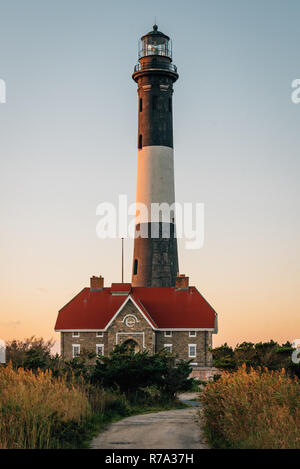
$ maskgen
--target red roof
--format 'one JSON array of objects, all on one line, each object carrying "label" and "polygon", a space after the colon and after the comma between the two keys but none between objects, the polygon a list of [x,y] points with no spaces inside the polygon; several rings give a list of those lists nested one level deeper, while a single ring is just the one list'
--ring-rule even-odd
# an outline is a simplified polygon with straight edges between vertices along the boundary
[{"label": "red roof", "polygon": [[112,292],[130,292],[131,288],[131,284],[129,283],[112,283],[110,290]]},{"label": "red roof", "polygon": [[[55,330],[103,330],[121,307],[126,302],[128,297],[131,297],[154,328],[163,329],[214,329],[216,313],[194,286],[184,290],[178,290],[174,288],[164,287],[155,288],[131,287],[131,284],[112,284],[112,288],[105,288],[101,290],[92,290],[85,288],[59,311],[56,323]],[[121,295],[113,294],[117,291],[126,293]]]}]

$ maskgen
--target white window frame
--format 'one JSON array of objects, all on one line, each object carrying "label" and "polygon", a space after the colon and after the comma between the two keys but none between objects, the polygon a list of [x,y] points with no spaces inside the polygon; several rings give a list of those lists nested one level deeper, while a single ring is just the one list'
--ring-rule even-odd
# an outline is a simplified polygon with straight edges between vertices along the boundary
[{"label": "white window frame", "polygon": [[172,347],[173,349],[172,344],[164,344],[164,348],[170,353],[172,353]]},{"label": "white window frame", "polygon": [[172,331],[165,331],[164,334],[165,337],[172,337]]},{"label": "white window frame", "polygon": [[76,331],[73,331],[72,333],[72,337],[75,338],[81,337],[80,336],[80,332]]},{"label": "white window frame", "polygon": [[197,336],[197,332],[195,331],[189,331],[189,337],[196,337]]},{"label": "white window frame", "polygon": [[[188,344],[188,350],[189,358],[196,358],[197,354],[197,345],[195,344]],[[191,347],[195,347],[195,354],[191,354]]]},{"label": "white window frame", "polygon": [[[72,344],[72,357],[75,358],[79,356],[80,354],[80,344]],[[79,353],[75,355],[75,347],[78,347],[79,349]]]},{"label": "white window frame", "polygon": [[[96,355],[99,356],[104,356],[104,344],[96,344]],[[98,353],[98,348],[101,348],[101,354]]]},{"label": "white window frame", "polygon": [[97,331],[96,333],[96,337],[103,337],[103,331]]}]

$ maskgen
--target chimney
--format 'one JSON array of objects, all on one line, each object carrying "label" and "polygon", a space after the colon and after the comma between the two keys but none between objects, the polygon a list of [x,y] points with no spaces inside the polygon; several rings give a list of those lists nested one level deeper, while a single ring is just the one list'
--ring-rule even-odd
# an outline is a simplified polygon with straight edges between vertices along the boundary
[{"label": "chimney", "polygon": [[177,290],[187,290],[189,287],[189,277],[187,277],[183,274],[177,274],[175,288]]},{"label": "chimney", "polygon": [[90,288],[92,291],[99,290],[103,290],[104,286],[104,278],[100,275],[99,277],[95,276],[91,277],[90,280]]}]

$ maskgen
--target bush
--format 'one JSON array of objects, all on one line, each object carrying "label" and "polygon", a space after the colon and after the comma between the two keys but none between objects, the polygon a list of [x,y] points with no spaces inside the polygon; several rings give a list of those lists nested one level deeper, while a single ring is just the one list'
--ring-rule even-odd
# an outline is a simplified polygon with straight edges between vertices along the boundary
[{"label": "bush", "polygon": [[255,370],[251,368],[247,373],[246,364],[233,373],[225,372],[216,382],[208,383],[201,394],[200,399],[203,405],[201,412],[205,432],[211,444],[215,447],[219,447],[258,449],[277,449],[300,448],[300,388],[298,380],[287,377],[284,371]]},{"label": "bush", "polygon": [[41,338],[37,338],[33,336],[22,341],[20,340],[13,340],[6,343],[6,353],[7,361],[12,363],[15,368],[24,367],[22,368],[37,370],[38,368],[44,370],[50,366],[52,359],[51,354],[51,350],[54,344],[54,340],[45,341]]},{"label": "bush", "polygon": [[189,362],[180,361],[176,364],[176,359],[172,355],[165,351],[151,355],[147,352],[135,353],[132,347],[123,344],[114,348],[109,357],[102,357],[98,359],[91,375],[91,382],[101,387],[107,388],[118,389],[121,393],[125,393],[129,399],[136,399],[138,394],[144,393],[143,389],[150,387],[156,387],[160,391],[162,399],[174,400],[177,392],[189,388],[189,381],[188,377],[191,371]]},{"label": "bush", "polygon": [[291,357],[294,350],[289,341],[281,345],[271,339],[269,342],[262,343],[264,342],[257,343],[245,342],[238,344],[235,348],[229,347],[226,343],[219,347],[212,349],[212,353],[215,367],[224,370],[233,371],[238,369],[243,364],[250,368],[266,367],[271,370],[280,370],[284,368],[290,376],[296,376],[300,377],[300,365],[293,364]]}]

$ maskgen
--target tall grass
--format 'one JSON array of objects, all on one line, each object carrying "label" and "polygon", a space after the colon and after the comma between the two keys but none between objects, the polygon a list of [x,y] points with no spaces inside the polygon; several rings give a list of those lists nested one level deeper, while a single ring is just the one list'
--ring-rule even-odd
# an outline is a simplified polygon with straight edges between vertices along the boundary
[{"label": "tall grass", "polygon": [[207,385],[201,394],[200,399],[203,405],[200,411],[205,432],[211,444],[215,447],[266,449],[291,449],[300,448],[300,385],[298,380],[289,378],[282,372],[273,372],[266,370],[257,370],[251,369],[247,372],[246,367],[244,366],[234,373],[224,372],[218,380]]},{"label": "tall grass", "polygon": [[84,392],[72,384],[67,383],[62,377],[54,379],[49,371],[44,372],[39,371],[35,374],[22,368],[14,370],[10,367],[0,367],[0,448],[48,448],[59,447],[59,433],[71,423],[74,425],[79,424],[91,414],[90,405]]}]

